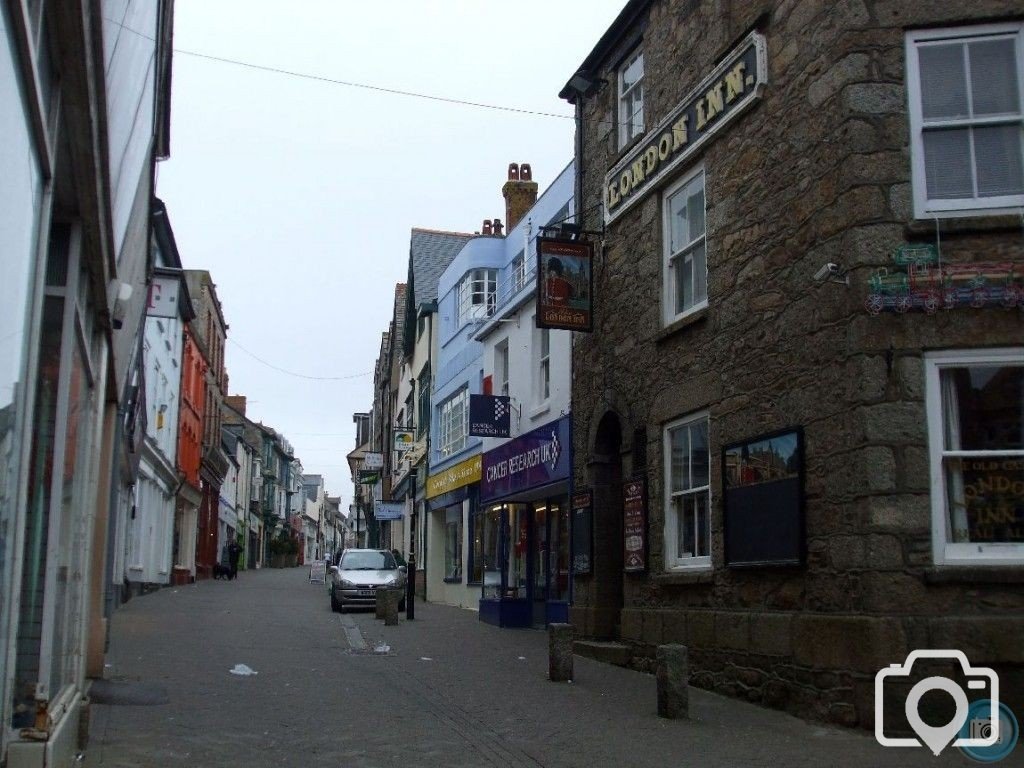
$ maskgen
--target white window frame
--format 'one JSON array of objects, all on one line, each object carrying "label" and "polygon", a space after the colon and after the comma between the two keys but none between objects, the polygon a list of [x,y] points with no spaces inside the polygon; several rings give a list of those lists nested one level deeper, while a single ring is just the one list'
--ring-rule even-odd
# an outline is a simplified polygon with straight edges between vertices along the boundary
[{"label": "white window frame", "polygon": [[504,396],[509,395],[509,340],[505,338],[495,346],[495,379],[497,394]]},{"label": "white window frame", "polygon": [[538,375],[538,399],[540,403],[545,403],[550,399],[551,391],[551,333],[550,329],[544,328],[540,329]]},{"label": "white window frame", "polygon": [[[664,523],[664,569],[669,572],[678,571],[711,570],[713,566],[712,557],[713,548],[711,519],[712,513],[710,425],[709,411],[703,410],[678,418],[663,425],[663,469],[662,476],[664,491],[663,495]],[[708,485],[681,492],[672,492],[672,457],[671,432],[678,428],[695,424],[702,421],[708,424]],[[708,523],[707,538],[709,555],[680,558],[677,551],[678,539],[678,520],[673,508],[673,496],[694,495],[698,493],[706,493],[708,506]]]},{"label": "white window frame", "polygon": [[512,263],[512,288],[508,296],[516,295],[526,284],[527,269],[526,268],[525,249],[515,256]]},{"label": "white window frame", "polygon": [[945,476],[941,462],[944,456],[966,456],[1007,455],[1024,457],[1024,450],[991,451],[945,451],[944,446],[944,432],[940,373],[943,369],[971,366],[1024,366],[1024,348],[956,350],[924,354],[928,434],[932,523],[933,561],[935,566],[976,566],[1021,565],[1024,561],[1024,544],[1005,543],[951,542]]},{"label": "white window frame", "polygon": [[[693,168],[676,183],[666,190],[662,197],[663,256],[662,281],[663,324],[666,326],[702,310],[708,306],[708,262],[709,256],[707,242],[707,178],[702,164]],[[704,193],[705,222],[704,233],[700,238],[692,241],[675,253],[672,252],[671,217],[669,202],[674,195],[697,179],[701,176]],[[676,313],[676,282],[674,270],[672,265],[673,259],[688,250],[696,248],[703,241],[705,254],[705,295],[703,299],[680,313]]]},{"label": "white window frame", "polygon": [[468,435],[469,400],[468,393],[468,388],[464,387],[444,401],[438,406],[440,439],[439,452],[442,458],[452,456],[465,448]]},{"label": "white window frame", "polygon": [[494,313],[497,300],[497,276],[498,270],[493,268],[475,268],[466,273],[459,283],[457,293],[459,326],[470,320],[482,319],[488,317]]},{"label": "white window frame", "polygon": [[[927,194],[924,148],[922,137],[924,126],[922,106],[918,52],[921,45],[939,41],[966,41],[972,38],[1015,35],[1017,61],[1020,117],[1018,119],[1024,135],[1024,24],[1018,23],[979,25],[910,31],[906,34],[905,42],[912,170],[914,213],[916,218],[950,218],[983,215],[1016,214],[1024,207],[1024,194],[1003,196],[929,200]],[[1003,117],[986,117],[946,121],[934,121],[930,126],[950,125],[971,126],[1012,123],[1012,119]]]},{"label": "white window frame", "polygon": [[[644,132],[644,97],[643,93],[645,70],[643,47],[639,47],[630,53],[617,72],[617,78],[618,148],[621,150]],[[639,58],[641,70],[640,77],[629,87],[624,89],[624,76],[626,72]],[[639,88],[639,109],[630,112],[627,102]]]}]

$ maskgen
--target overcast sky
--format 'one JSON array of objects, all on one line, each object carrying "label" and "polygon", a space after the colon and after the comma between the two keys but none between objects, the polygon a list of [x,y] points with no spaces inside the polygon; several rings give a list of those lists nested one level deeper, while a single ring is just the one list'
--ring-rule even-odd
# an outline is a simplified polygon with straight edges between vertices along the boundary
[{"label": "overcast sky", "polygon": [[[411,227],[474,232],[485,218],[505,218],[501,192],[509,162],[529,162],[542,191],[573,156],[573,120],[472,107],[389,94],[200,58],[185,51],[314,76],[572,117],[571,107],[556,97],[559,91],[624,5],[626,0],[466,0],[358,2],[354,0],[176,0],[170,159],[158,165],[158,194],[166,203],[185,268],[210,269],[229,324],[227,354],[230,393],[248,396],[248,416],[286,434],[307,472],[324,474],[330,495],[342,494],[343,509],[353,500],[345,456],[355,446],[352,413],[371,409],[373,364],[391,317],[395,284],[405,281]],[[246,350],[278,368],[311,377],[353,377],[320,382],[284,374],[256,360]]]}]

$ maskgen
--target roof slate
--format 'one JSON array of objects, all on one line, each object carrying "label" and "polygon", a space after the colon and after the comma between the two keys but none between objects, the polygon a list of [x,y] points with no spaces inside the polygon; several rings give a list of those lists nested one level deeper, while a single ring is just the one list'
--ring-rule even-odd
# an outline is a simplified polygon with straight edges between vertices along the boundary
[{"label": "roof slate", "polygon": [[423,304],[437,300],[438,281],[440,276],[464,246],[475,235],[414,228],[411,232],[410,245],[410,255],[413,273],[414,307],[418,308]]}]

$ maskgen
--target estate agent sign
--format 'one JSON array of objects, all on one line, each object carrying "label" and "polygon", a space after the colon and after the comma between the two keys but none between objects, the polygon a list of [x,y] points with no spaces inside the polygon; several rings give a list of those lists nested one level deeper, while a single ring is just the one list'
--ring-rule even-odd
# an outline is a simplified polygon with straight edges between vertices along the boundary
[{"label": "estate agent sign", "polygon": [[707,76],[660,124],[650,131],[648,139],[642,141],[609,171],[605,179],[605,221],[609,223],[655,188],[662,178],[686,159],[693,156],[718,131],[759,99],[767,80],[765,37],[753,32]]},{"label": "estate agent sign", "polygon": [[442,494],[480,481],[481,477],[482,455],[477,455],[454,465],[434,475],[428,477],[426,495],[429,500]]}]

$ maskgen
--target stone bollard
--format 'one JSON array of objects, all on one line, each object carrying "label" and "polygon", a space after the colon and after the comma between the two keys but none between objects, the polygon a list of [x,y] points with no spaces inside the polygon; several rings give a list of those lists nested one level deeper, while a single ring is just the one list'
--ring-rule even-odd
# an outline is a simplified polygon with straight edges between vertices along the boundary
[{"label": "stone bollard", "polygon": [[658,716],[671,719],[688,719],[688,649],[685,645],[669,644],[658,646],[656,654],[657,704]]},{"label": "stone bollard", "polygon": [[385,587],[378,587],[375,592],[375,619],[384,619],[386,606],[387,594],[389,590]]},{"label": "stone bollard", "polygon": [[399,622],[399,615],[398,608],[401,596],[401,590],[390,588],[385,591],[385,607],[384,620],[385,626],[396,626]]},{"label": "stone bollard", "polygon": [[573,677],[573,625],[565,623],[551,623],[548,628],[549,640],[549,680],[556,682],[572,681]]}]

